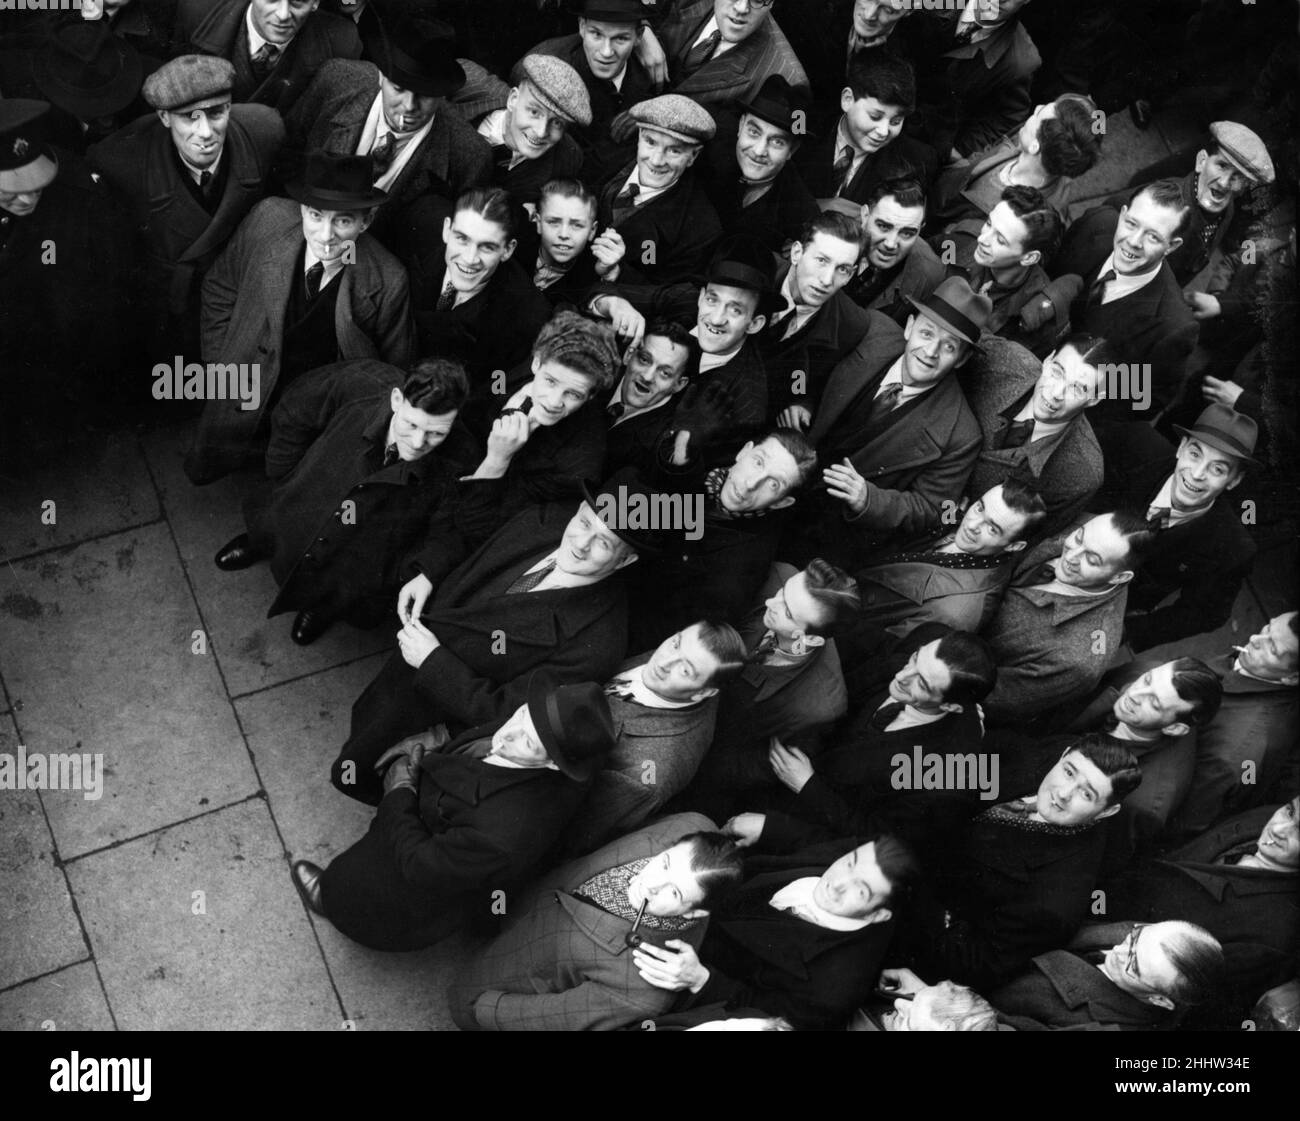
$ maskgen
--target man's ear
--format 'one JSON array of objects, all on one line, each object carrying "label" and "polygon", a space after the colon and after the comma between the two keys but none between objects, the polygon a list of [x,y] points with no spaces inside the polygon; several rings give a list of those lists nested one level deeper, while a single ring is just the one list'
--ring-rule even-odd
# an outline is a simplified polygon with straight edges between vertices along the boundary
[{"label": "man's ear", "polygon": [[1134,570],[1126,570],[1112,576],[1108,582],[1110,585],[1119,586],[1132,580],[1134,576]]},{"label": "man's ear", "polygon": [[1171,238],[1168,249],[1165,255],[1166,257],[1172,254],[1178,250],[1185,241],[1182,237]]},{"label": "man's ear", "polygon": [[704,700],[719,693],[718,687],[709,687],[698,691],[690,697],[693,703]]},{"label": "man's ear", "polygon": [[1186,735],[1191,730],[1188,724],[1180,721],[1167,725],[1161,729],[1162,734],[1175,738]]},{"label": "man's ear", "polygon": [[702,150],[702,145],[696,145],[692,150],[686,160],[684,165],[684,169],[690,167],[696,160]]},{"label": "man's ear", "polygon": [[633,551],[629,551],[619,563],[614,571],[617,571],[635,562],[639,559],[639,554]]},{"label": "man's ear", "polygon": [[805,649],[811,649],[823,646],[825,642],[825,636],[810,634],[803,631],[799,631],[794,635],[794,639],[803,643]]},{"label": "man's ear", "polygon": [[1023,255],[1019,260],[1019,264],[1025,267],[1030,267],[1039,263],[1042,259],[1042,254],[1041,250],[1035,249]]},{"label": "man's ear", "polygon": [[1173,1001],[1168,997],[1162,994],[1154,993],[1145,996],[1141,999],[1150,1004],[1172,1011],[1175,1007]]},{"label": "man's ear", "polygon": [[869,915],[865,921],[869,924],[888,922],[892,919],[892,910],[888,907],[880,907]]},{"label": "man's ear", "polygon": [[156,114],[165,127],[170,127],[170,112],[166,110],[156,110]]},{"label": "man's ear", "polygon": [[788,495],[767,507],[767,509],[772,510],[782,509],[794,504],[795,499],[792,495]]},{"label": "man's ear", "polygon": [[444,221],[442,233],[442,239],[445,244],[449,245],[452,225],[452,221],[451,217],[446,217]]},{"label": "man's ear", "polygon": [[1118,813],[1121,807],[1120,803],[1116,803],[1100,813],[1095,820],[1099,821],[1112,816]]},{"label": "man's ear", "polygon": [[754,316],[745,332],[747,334],[755,334],[763,329],[766,325],[767,319],[766,315],[759,314]]},{"label": "man's ear", "polygon": [[856,100],[851,87],[846,86],[841,90],[840,101],[840,109],[846,114],[851,111],[852,107]]},{"label": "man's ear", "polygon": [[941,702],[938,707],[941,712],[954,713],[960,713],[964,710],[962,704],[955,702]]},{"label": "man's ear", "polygon": [[404,401],[404,396],[400,388],[394,387],[391,392],[390,401],[392,410],[395,415]]},{"label": "man's ear", "polygon": [[1198,175],[1203,169],[1208,159],[1208,152],[1205,148],[1198,151],[1194,164],[1194,170]]},{"label": "man's ear", "polygon": [[1026,548],[1028,543],[1024,538],[1007,545],[1004,551],[1008,553],[1020,551]]},{"label": "man's ear", "polygon": [[1245,472],[1244,468],[1240,468],[1237,472],[1236,476],[1231,482],[1226,485],[1225,490],[1231,490],[1237,487],[1243,480],[1245,476]]},{"label": "man's ear", "polygon": [[502,255],[501,261],[503,262],[511,258],[517,247],[518,243],[516,239],[511,239],[506,245]]}]

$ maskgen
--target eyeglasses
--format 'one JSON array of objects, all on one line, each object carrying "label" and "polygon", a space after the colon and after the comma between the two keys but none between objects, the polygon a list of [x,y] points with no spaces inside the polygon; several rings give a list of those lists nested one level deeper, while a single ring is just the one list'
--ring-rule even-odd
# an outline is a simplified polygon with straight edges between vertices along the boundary
[{"label": "eyeglasses", "polygon": [[1141,981],[1140,975],[1137,964],[1137,944],[1140,933],[1146,924],[1139,923],[1134,926],[1127,939],[1128,945],[1127,954],[1124,966],[1124,972],[1135,981]]},{"label": "eyeglasses", "polygon": [[[756,9],[765,9],[772,6],[775,0],[748,0],[749,7]],[[736,7],[742,0],[731,0],[732,7]]]}]

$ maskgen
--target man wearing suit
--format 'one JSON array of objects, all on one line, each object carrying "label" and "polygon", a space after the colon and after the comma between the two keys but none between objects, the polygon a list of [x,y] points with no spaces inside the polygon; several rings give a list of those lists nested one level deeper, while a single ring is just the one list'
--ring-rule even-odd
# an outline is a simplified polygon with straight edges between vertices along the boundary
[{"label": "man wearing suit", "polygon": [[273,110],[261,105],[231,105],[234,70],[228,61],[189,54],[166,63],[146,79],[142,93],[157,114],[140,119],[88,149],[87,162],[126,202],[140,237],[143,266],[137,289],[146,355],[150,361],[170,360],[174,354],[197,354],[199,334],[199,289],[204,274],[244,218],[263,195],[265,183],[284,138],[284,127]]},{"label": "man wearing suit", "polygon": [[1044,499],[1048,517],[1037,533],[1044,535],[1055,533],[1078,518],[1103,482],[1103,455],[1085,412],[1104,398],[1106,388],[1105,368],[1114,353],[1103,340],[1079,333],[1067,339],[1040,363],[1023,345],[994,335],[970,363],[966,394],[984,435],[967,490],[972,496],[981,494],[1005,479],[1018,478],[1032,485]]},{"label": "man wearing suit", "polygon": [[834,369],[813,420],[811,437],[823,459],[826,491],[816,496],[803,523],[809,537],[802,544],[855,571],[887,539],[907,540],[939,526],[944,501],[957,502],[966,485],[981,442],[981,432],[953,372],[970,358],[992,306],[959,278],[949,278],[926,300],[911,299],[915,312],[907,322],[901,356],[893,344],[898,327],[879,313],[872,313],[889,331],[879,331],[874,323],[863,342],[883,347],[883,353],[867,361],[863,343]]},{"label": "man wearing suit", "polygon": [[414,737],[391,746],[373,765],[382,776],[382,798],[368,834],[323,869],[301,859],[292,864],[292,880],[306,906],[355,941],[378,950],[401,951],[423,948],[467,926],[490,926],[502,891],[512,894],[544,862],[612,743],[609,711],[599,686],[591,683],[556,686],[539,673],[529,681],[525,700],[504,719],[470,729],[465,735],[430,750],[432,736]]},{"label": "man wearing suit", "polygon": [[686,329],[672,320],[658,319],[649,324],[640,343],[633,347],[605,408],[609,423],[606,439],[606,473],[625,467],[635,468],[646,478],[652,477],[658,466],[658,452],[664,434],[669,430],[683,391],[689,383],[692,357],[696,347]]},{"label": "man wearing suit", "polygon": [[252,410],[243,401],[209,400],[205,405],[193,444],[185,460],[185,472],[195,484],[209,483],[245,465],[266,438],[271,412],[281,393],[296,378],[320,366],[347,359],[378,358],[396,366],[408,365],[415,353],[406,272],[389,252],[365,235],[375,208],[387,198],[384,192],[372,186],[373,166],[370,156],[338,156],[310,153],[301,179],[288,187],[293,199],[268,198],[253,209],[203,280],[202,355],[210,363],[247,365],[260,371],[260,394]]},{"label": "man wearing suit", "polygon": [[[390,201],[379,213],[371,233],[396,252],[392,234],[399,211],[429,191],[450,203],[470,188],[487,182],[491,174],[491,149],[458,114],[447,110],[445,98],[464,85],[465,73],[447,46],[413,28],[401,28],[375,45],[379,63],[334,58],[323,65],[286,120],[291,156],[299,160],[307,150],[323,150],[335,155],[370,154],[375,161],[376,187],[387,191]],[[297,172],[291,161],[283,161],[286,179]]]},{"label": "man wearing suit", "polygon": [[1088,695],[1121,649],[1127,589],[1154,534],[1140,515],[1119,511],[1090,518],[1031,549],[1014,574],[998,612],[985,632],[999,664],[999,681],[984,706],[990,724],[1024,724]]},{"label": "man wearing suit", "polygon": [[734,844],[700,814],[681,814],[666,818],[542,877],[519,904],[511,903],[507,928],[473,956],[466,971],[448,989],[448,1005],[461,1030],[611,1030],[633,1026],[666,1012],[674,997],[645,980],[633,962],[633,946],[648,944],[668,950],[678,945],[701,946],[711,907],[742,877],[741,858]]},{"label": "man wearing suit", "polygon": [[669,91],[689,97],[707,108],[754,96],[769,77],[778,73],[794,87],[807,92],[808,80],[803,67],[772,15],[772,0],[681,0],[656,31],[669,61]]},{"label": "man wearing suit", "polygon": [[756,1008],[789,1021],[797,1030],[840,1028],[874,988],[894,931],[894,909],[903,905],[918,868],[908,848],[887,834],[864,844],[857,840],[826,842],[787,856],[755,855],[746,860],[747,879],[711,912],[710,924],[698,952],[687,944],[674,951],[643,945],[633,952],[642,977],[654,986],[683,993],[674,1009],[686,1019],[702,1022],[741,1008]]},{"label": "man wearing suit", "polygon": [[1113,398],[1097,415],[1109,421],[1150,421],[1177,400],[1182,390],[1185,363],[1196,342],[1198,330],[1175,275],[1164,258],[1182,244],[1191,209],[1175,180],[1160,180],[1141,189],[1118,213],[1107,205],[1088,211],[1073,224],[1052,269],[1058,277],[1073,272],[1086,283],[1070,310],[1071,329],[1104,337],[1123,354],[1130,377],[1127,393]]},{"label": "man wearing suit", "polygon": [[[626,655],[626,599],[621,581],[611,579],[618,570],[632,564],[651,541],[648,534],[623,529],[611,513],[610,524],[600,516],[606,505],[597,498],[598,509],[589,503],[540,506],[524,510],[505,525],[433,590],[427,578],[415,577],[399,593],[399,648],[353,706],[351,734],[333,767],[331,779],[340,790],[361,801],[376,802],[379,792],[371,770],[376,759],[398,739],[444,721],[453,733],[509,715],[527,691],[528,676],[539,673],[550,681],[606,680]],[[616,506],[618,496],[601,491]]]},{"label": "man wearing suit", "polygon": [[859,211],[863,240],[863,251],[856,273],[844,290],[845,294],[862,308],[879,311],[902,326],[911,314],[910,298],[926,300],[945,277],[945,266],[920,236],[926,212],[926,194],[916,178],[901,177],[882,181],[870,192]]},{"label": "man wearing suit", "polygon": [[701,270],[722,232],[718,214],[691,168],[705,143],[715,135],[715,121],[705,109],[687,97],[671,93],[638,103],[613,124],[613,135],[620,140],[637,133],[637,159],[608,178],[599,193],[598,222],[601,228],[616,228],[628,250],[620,271],[622,282],[665,285],[686,280]]},{"label": "man wearing suit", "polygon": [[1239,485],[1253,460],[1258,428],[1254,420],[1223,405],[1208,405],[1191,428],[1174,427],[1182,437],[1177,449],[1148,426],[1113,426],[1104,432],[1106,480],[1096,504],[1113,507],[1123,505],[1146,514],[1157,536],[1131,589],[1126,629],[1127,642],[1136,652],[1216,629],[1228,621],[1240,590],[1253,565],[1256,548],[1242,522],[1242,510],[1228,492]]},{"label": "man wearing suit", "polygon": [[916,11],[915,7],[886,0],[783,0],[782,11],[783,29],[809,75],[814,97],[820,100],[832,100],[838,95],[847,63],[855,54],[888,44],[898,21]]},{"label": "man wearing suit", "polygon": [[331,58],[359,59],[363,50],[354,22],[339,15],[318,10],[319,0],[180,0],[177,8],[176,31],[178,40],[195,53],[223,57],[232,63],[235,71],[234,100],[264,104],[286,116],[320,67]]},{"label": "man wearing suit", "polygon": [[605,686],[617,740],[587,798],[566,832],[566,849],[574,854],[590,852],[611,839],[633,831],[661,814],[664,806],[690,783],[713,740],[719,692],[743,670],[747,651],[740,637],[730,625],[702,620],[666,638],[655,651],[628,660]]},{"label": "man wearing suit", "polygon": [[883,180],[903,177],[914,178],[926,187],[938,170],[934,151],[925,141],[902,135],[905,120],[915,107],[915,80],[912,65],[888,52],[870,51],[856,55],[849,64],[846,84],[839,95],[840,114],[819,122],[821,135],[802,146],[795,163],[810,191],[819,200],[841,197],[854,204],[863,204]]}]

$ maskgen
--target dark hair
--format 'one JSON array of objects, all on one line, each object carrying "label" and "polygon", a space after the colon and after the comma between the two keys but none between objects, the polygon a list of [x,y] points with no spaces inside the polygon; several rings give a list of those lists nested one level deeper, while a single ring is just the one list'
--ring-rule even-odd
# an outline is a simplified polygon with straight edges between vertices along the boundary
[{"label": "dark hair", "polygon": [[1146,195],[1157,206],[1177,211],[1179,215],[1178,223],[1170,234],[1171,240],[1182,237],[1187,230],[1192,217],[1192,204],[1184,194],[1182,181],[1173,179],[1161,179],[1146,185],[1135,192],[1129,200],[1129,208],[1141,195]]},{"label": "dark hair", "polygon": [[889,900],[896,905],[906,899],[920,875],[920,865],[913,851],[900,839],[890,834],[883,834],[873,838],[875,847],[875,860],[881,871],[890,884]]},{"label": "dark hair", "polygon": [[1155,540],[1156,535],[1144,513],[1121,509],[1110,512],[1109,517],[1115,529],[1124,539],[1127,545],[1126,555],[1122,559],[1122,563],[1132,570],[1139,566]]},{"label": "dark hair", "polygon": [[845,572],[821,558],[816,556],[803,569],[807,591],[817,604],[823,615],[823,621],[809,628],[810,633],[823,636],[837,624],[861,608],[861,595],[856,581]]},{"label": "dark hair", "polygon": [[1040,162],[1050,175],[1078,178],[1095,166],[1101,156],[1101,138],[1092,128],[1096,107],[1089,97],[1075,93],[1065,93],[1055,100],[1056,117],[1041,120],[1039,126]]},{"label": "dark hair", "polygon": [[863,236],[859,219],[837,211],[831,210],[819,214],[808,221],[801,232],[799,242],[805,249],[819,232],[856,246],[861,253]]},{"label": "dark hair", "polygon": [[508,192],[501,188],[481,186],[464,191],[456,200],[452,215],[452,222],[457,214],[467,210],[480,215],[483,219],[501,225],[507,242],[516,238],[517,209]]},{"label": "dark hair", "polygon": [[1180,657],[1172,662],[1171,684],[1181,700],[1192,704],[1192,709],[1185,718],[1186,722],[1193,727],[1204,727],[1212,721],[1220,707],[1223,694],[1222,682],[1219,676],[1201,660],[1191,657]]},{"label": "dark hair", "polygon": [[412,365],[401,388],[402,394],[408,404],[415,408],[432,415],[439,415],[462,409],[469,392],[467,373],[461,363],[445,358],[424,358]]},{"label": "dark hair", "polygon": [[940,638],[935,654],[949,669],[951,681],[944,695],[944,702],[966,704],[977,703],[985,698],[994,687],[997,677],[997,665],[989,646],[984,640],[975,634],[953,629]]},{"label": "dark hair", "polygon": [[1226,977],[1226,965],[1222,946],[1210,932],[1192,923],[1179,921],[1179,928],[1164,946],[1170,962],[1176,969],[1177,975],[1170,992],[1165,993],[1177,1006],[1185,1008],[1203,1003],[1220,988]]},{"label": "dark hair", "polygon": [[1013,541],[1028,537],[1030,531],[1046,519],[1047,509],[1041,493],[1027,481],[1016,476],[1010,476],[1001,482],[1003,502],[1014,512],[1026,519],[1019,533],[1014,536]]},{"label": "dark hair", "polygon": [[1090,733],[1082,736],[1067,748],[1066,752],[1078,752],[1095,765],[1111,782],[1111,794],[1105,808],[1118,804],[1142,783],[1142,773],[1137,759],[1128,748],[1102,733]]},{"label": "dark hair", "polygon": [[915,110],[916,98],[915,74],[911,63],[889,51],[872,49],[857,53],[849,61],[846,76],[846,85],[852,92],[855,101],[871,96],[884,105],[899,107],[905,115]]},{"label": "dark hair", "polygon": [[686,328],[676,321],[661,317],[649,322],[644,331],[643,339],[652,336],[664,338],[673,344],[685,348],[687,356],[684,368],[679,376],[684,377],[689,381],[692,363],[691,358],[695,341]]},{"label": "dark hair", "polygon": [[571,310],[560,310],[541,328],[533,345],[533,358],[540,362],[554,361],[568,369],[588,377],[593,381],[593,392],[605,389],[612,385],[614,372],[619,362],[619,352],[612,327],[602,322],[597,322]]},{"label": "dark hair", "polygon": [[563,198],[576,199],[588,205],[593,221],[596,217],[598,202],[596,195],[579,180],[571,178],[556,178],[548,181],[541,188],[537,204],[539,212],[547,198],[554,195]]},{"label": "dark hair", "polygon": [[708,684],[713,687],[722,684],[738,676],[747,664],[748,652],[744,641],[738,632],[728,623],[715,620],[705,619],[698,622],[700,644],[720,663],[710,678]]},{"label": "dark hair", "polygon": [[1020,185],[1011,185],[1002,192],[1001,201],[1006,202],[1014,214],[1026,226],[1026,237],[1022,248],[1023,254],[1039,249],[1044,259],[1050,259],[1058,251],[1064,227],[1059,213],[1049,205],[1044,195],[1036,188]]},{"label": "dark hair", "polygon": [[893,178],[882,180],[876,183],[866,197],[865,205],[872,208],[883,198],[891,196],[900,207],[926,207],[927,199],[924,187],[918,179],[910,176],[898,176]]},{"label": "dark hair", "polygon": [[795,428],[778,428],[763,435],[756,443],[761,443],[767,439],[774,439],[791,455],[795,462],[799,476],[797,487],[805,483],[817,464],[817,453],[810,441]]},{"label": "dark hair", "polygon": [[1290,617],[1288,625],[1293,635],[1300,639],[1300,613],[1293,609],[1289,612]]},{"label": "dark hair", "polygon": [[1073,348],[1085,364],[1096,367],[1114,364],[1118,361],[1120,355],[1115,345],[1105,338],[1083,331],[1075,331],[1054,347],[1057,352],[1068,346]]},{"label": "dark hair", "polygon": [[693,832],[681,838],[676,844],[691,843],[690,867],[704,893],[700,906],[716,907],[740,882],[743,876],[743,864],[741,852],[733,838],[719,832]]}]

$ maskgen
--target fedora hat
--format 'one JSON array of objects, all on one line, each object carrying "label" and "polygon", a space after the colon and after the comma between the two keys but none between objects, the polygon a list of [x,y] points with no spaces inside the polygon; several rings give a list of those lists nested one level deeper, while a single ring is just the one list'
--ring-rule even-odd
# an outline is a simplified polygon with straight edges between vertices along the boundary
[{"label": "fedora hat", "polygon": [[616,735],[612,717],[602,687],[592,682],[572,685],[554,685],[548,675],[539,672],[532,674],[527,687],[528,710],[539,737],[549,756],[563,774],[578,781],[586,781],[600,769],[604,758],[615,745]]},{"label": "fedora hat", "polygon": [[81,120],[114,115],[126,108],[139,94],[145,74],[145,68],[138,53],[130,43],[114,34],[105,21],[83,21],[59,26],[33,60],[33,78],[40,91],[50,102]]},{"label": "fedora hat", "polygon": [[0,99],[0,190],[12,193],[24,193],[42,190],[56,178],[59,168],[57,156],[45,141],[44,123],[50,109],[49,102],[32,99]]},{"label": "fedora hat", "polygon": [[1225,405],[1211,404],[1203,410],[1190,429],[1174,424],[1175,431],[1184,436],[1192,438],[1240,459],[1249,466],[1260,466],[1259,462],[1253,458],[1258,436],[1258,427],[1254,419]]},{"label": "fedora hat", "polygon": [[[808,97],[790,85],[789,81],[782,75],[775,74],[768,77],[754,96],[748,100],[738,100],[735,107],[744,113],[748,113],[790,133],[799,141],[816,135],[807,128],[807,118],[811,103]],[[797,124],[803,126],[796,129]]]},{"label": "fedora hat", "polygon": [[640,555],[654,556],[662,553],[679,534],[676,527],[641,526],[642,518],[635,515],[640,511],[649,513],[659,508],[656,498],[659,492],[648,486],[636,468],[625,467],[618,470],[596,488],[584,479],[582,486],[584,499],[606,526]]},{"label": "fedora hat", "polygon": [[373,186],[373,158],[368,155],[334,155],[319,150],[308,153],[301,178],[287,184],[285,189],[292,198],[303,204],[330,211],[369,209],[385,201],[388,193]]},{"label": "fedora hat", "polygon": [[966,280],[958,276],[943,280],[929,297],[921,300],[908,295],[909,302],[919,311],[942,325],[979,350],[979,339],[992,314],[993,304],[988,297],[974,292]]},{"label": "fedora hat", "polygon": [[376,12],[376,19],[365,39],[366,53],[393,84],[423,96],[445,97],[460,91],[468,77],[456,57],[453,27],[438,20],[409,18],[403,19],[391,18],[386,21]]},{"label": "fedora hat", "polygon": [[766,315],[785,305],[776,283],[776,259],[769,249],[753,235],[737,234],[723,240],[715,252],[706,272],[705,281],[751,290],[759,293],[759,303],[755,313]]}]

